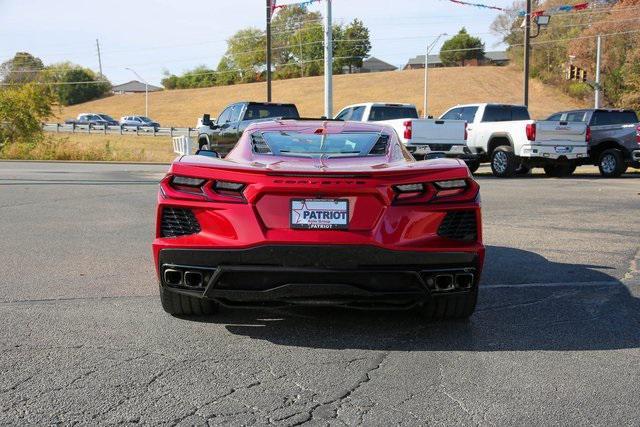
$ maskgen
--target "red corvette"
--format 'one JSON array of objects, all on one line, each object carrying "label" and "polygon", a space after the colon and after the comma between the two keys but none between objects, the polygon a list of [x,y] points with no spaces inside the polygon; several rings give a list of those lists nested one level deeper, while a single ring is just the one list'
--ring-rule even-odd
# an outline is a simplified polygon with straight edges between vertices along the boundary
[{"label": "red corvette", "polygon": [[361,308],[407,308],[417,306],[433,319],[470,317],[475,308],[484,255],[482,240],[479,188],[463,162],[453,159],[414,160],[401,144],[392,128],[368,123],[310,120],[279,120],[254,124],[247,128],[231,152],[222,160],[211,151],[176,159],[159,187],[156,237],[153,246],[163,309],[174,315],[212,314],[220,303],[227,306],[273,306],[297,304],[327,304]]}]

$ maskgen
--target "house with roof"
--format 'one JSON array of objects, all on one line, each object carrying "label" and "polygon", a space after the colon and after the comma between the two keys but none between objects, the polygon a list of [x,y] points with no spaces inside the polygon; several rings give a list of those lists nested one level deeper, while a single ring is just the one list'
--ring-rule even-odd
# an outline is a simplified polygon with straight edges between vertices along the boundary
[{"label": "house with roof", "polygon": [[[500,66],[507,65],[510,60],[507,51],[491,51],[484,53],[483,57],[477,60],[475,59],[470,59],[465,62],[465,66],[478,66],[487,65]],[[425,61],[425,55],[418,55],[409,59],[403,69],[407,70],[412,69],[424,69]],[[429,68],[437,68],[446,66],[442,62],[439,54],[430,54],[428,57],[428,64]]]},{"label": "house with roof", "polygon": [[[134,80],[118,85],[112,86],[112,92],[115,94],[140,93],[145,93],[145,83],[135,80]],[[162,91],[164,88],[148,84],[148,91],[151,92]]]},{"label": "house with roof", "polygon": [[394,71],[399,68],[384,61],[372,56],[364,60],[360,72],[364,73],[373,72],[377,72]]}]

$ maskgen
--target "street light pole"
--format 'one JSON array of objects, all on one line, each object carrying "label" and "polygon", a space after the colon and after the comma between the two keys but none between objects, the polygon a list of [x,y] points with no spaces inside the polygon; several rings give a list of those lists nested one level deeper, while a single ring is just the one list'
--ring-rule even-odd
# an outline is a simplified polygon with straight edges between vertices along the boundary
[{"label": "street light pole", "polygon": [[134,73],[136,77],[138,77],[145,85],[145,116],[148,117],[148,82],[144,79],[134,70],[132,68],[126,67],[126,69]]},{"label": "street light pole", "polygon": [[597,40],[596,66],[595,85],[595,93],[594,108],[596,109],[600,108],[601,89],[600,82],[601,55],[601,35],[597,35]]},{"label": "street light pole", "polygon": [[332,70],[333,60],[332,23],[332,19],[331,0],[325,0],[326,8],[325,12],[324,33],[324,114],[326,118],[332,118],[333,114],[332,110],[333,106]]},{"label": "street light pole", "polygon": [[531,0],[526,0],[526,13],[525,17],[524,40],[524,55],[523,98],[523,104],[528,107],[529,99],[529,80],[530,58],[530,41],[531,19]]},{"label": "street light pole", "polygon": [[440,33],[437,37],[431,44],[427,46],[425,57],[424,78],[424,88],[423,111],[423,117],[426,118],[428,117],[427,108],[428,108],[428,104],[427,100],[428,96],[428,57],[431,50],[442,36],[446,36],[448,33]]}]

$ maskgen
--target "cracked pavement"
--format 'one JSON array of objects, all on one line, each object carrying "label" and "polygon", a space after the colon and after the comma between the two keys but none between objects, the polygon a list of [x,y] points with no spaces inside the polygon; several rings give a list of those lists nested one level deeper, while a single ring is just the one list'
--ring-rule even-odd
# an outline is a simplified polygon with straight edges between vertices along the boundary
[{"label": "cracked pavement", "polygon": [[413,312],[367,312],[322,308],[301,308],[281,310],[223,310],[215,316],[188,320],[166,316],[159,304],[150,248],[156,185],[167,166],[0,162],[0,319],[0,424],[62,424],[265,425],[515,424],[636,425],[640,415],[640,226],[637,220],[640,204],[638,174],[610,180],[584,174],[570,179],[525,178],[508,180],[481,177],[487,260],[477,312],[468,322],[426,322]]}]

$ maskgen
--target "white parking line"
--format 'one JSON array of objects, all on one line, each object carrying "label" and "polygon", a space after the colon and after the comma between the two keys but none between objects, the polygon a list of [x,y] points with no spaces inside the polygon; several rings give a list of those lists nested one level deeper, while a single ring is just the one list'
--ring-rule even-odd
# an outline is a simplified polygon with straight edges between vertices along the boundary
[{"label": "white parking line", "polygon": [[480,285],[480,289],[489,289],[512,288],[521,288],[566,287],[587,287],[610,286],[619,285],[634,286],[640,284],[636,281],[595,281],[591,282],[566,282],[544,283],[507,284]]}]

